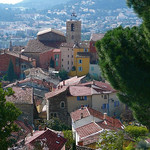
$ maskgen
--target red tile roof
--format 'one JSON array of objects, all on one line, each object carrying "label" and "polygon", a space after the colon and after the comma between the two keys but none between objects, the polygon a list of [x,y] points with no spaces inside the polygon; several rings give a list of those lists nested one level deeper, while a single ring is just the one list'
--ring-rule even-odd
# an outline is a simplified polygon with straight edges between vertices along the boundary
[{"label": "red tile roof", "polygon": [[[113,89],[110,84],[99,81],[94,81],[96,80],[90,82],[79,84],[85,86],[90,86],[95,90],[98,92],[103,93],[104,93],[107,92],[105,93],[110,92],[115,92],[117,91]],[[99,88],[96,88],[97,87]]]},{"label": "red tile roof", "polygon": [[56,91],[50,92],[45,94],[46,99],[56,96],[62,93],[63,92],[65,92],[67,90],[68,86],[63,86],[62,88],[58,89],[54,90]]},{"label": "red tile roof", "polygon": [[103,129],[94,122],[92,122],[88,124],[80,127],[76,129],[76,131],[80,138],[80,140],[88,137],[99,133],[103,131]]},{"label": "red tile roof", "polygon": [[71,85],[76,85],[80,83],[81,81],[85,76],[78,77],[76,76],[69,79],[65,80],[61,82],[60,82],[58,86],[61,85],[59,86],[63,85],[63,83],[68,86]]},{"label": "red tile roof", "polygon": [[13,103],[22,104],[33,104],[33,88],[24,87],[26,88],[18,87],[12,87],[12,89],[15,93],[12,95],[8,97],[7,95],[6,100]]},{"label": "red tile roof", "polygon": [[53,49],[52,51],[56,53],[60,53],[61,52],[60,49]]},{"label": "red tile roof", "polygon": [[85,118],[91,115],[100,119],[101,120],[103,120],[103,114],[102,113],[95,110],[91,108],[87,107],[83,107],[83,108],[77,110],[73,112],[71,112],[71,118],[72,118],[74,122],[81,119],[81,112],[83,114],[83,118]]},{"label": "red tile roof", "polygon": [[[85,118],[91,115],[92,116],[93,116],[103,121],[101,122],[99,122],[98,125],[105,129],[112,129],[116,128],[123,129],[122,127],[123,127],[122,123],[120,122],[121,121],[112,117],[110,117],[106,115],[106,119],[104,122],[104,115],[100,112],[91,108],[87,107],[83,107],[82,109],[79,109],[73,112],[71,112],[71,115],[70,113],[72,119],[73,119],[74,122],[81,119],[83,118]],[[81,112],[83,116],[82,118],[81,117]]]},{"label": "red tile roof", "polygon": [[92,95],[92,89],[90,87],[82,86],[69,86],[69,90],[71,95],[74,96],[88,96]]},{"label": "red tile roof", "polygon": [[64,145],[65,144],[67,140],[61,136],[57,134],[49,129],[48,129],[44,131],[37,131],[33,133],[33,136],[27,137],[27,139],[25,143],[25,145],[29,145],[34,146],[34,144],[38,141],[42,141],[46,144],[49,149],[50,150],[61,150]]},{"label": "red tile roof", "polygon": [[97,33],[93,33],[91,36],[90,41],[95,41],[99,40],[103,38],[105,34],[99,33],[95,34]]}]

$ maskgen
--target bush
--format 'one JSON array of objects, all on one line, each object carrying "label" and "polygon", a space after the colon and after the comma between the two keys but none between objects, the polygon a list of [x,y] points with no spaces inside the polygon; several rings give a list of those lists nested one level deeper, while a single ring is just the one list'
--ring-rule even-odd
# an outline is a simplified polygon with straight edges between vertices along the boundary
[{"label": "bush", "polygon": [[133,138],[137,139],[139,137],[144,136],[148,133],[148,129],[146,127],[142,127],[141,125],[141,127],[137,126],[127,126],[125,129],[126,132]]}]

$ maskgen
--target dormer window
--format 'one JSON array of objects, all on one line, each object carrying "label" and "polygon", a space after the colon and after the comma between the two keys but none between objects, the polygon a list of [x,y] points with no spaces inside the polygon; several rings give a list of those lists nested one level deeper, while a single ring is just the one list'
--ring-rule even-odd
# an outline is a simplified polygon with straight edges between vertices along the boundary
[{"label": "dormer window", "polygon": [[74,31],[74,24],[71,24],[71,31]]}]

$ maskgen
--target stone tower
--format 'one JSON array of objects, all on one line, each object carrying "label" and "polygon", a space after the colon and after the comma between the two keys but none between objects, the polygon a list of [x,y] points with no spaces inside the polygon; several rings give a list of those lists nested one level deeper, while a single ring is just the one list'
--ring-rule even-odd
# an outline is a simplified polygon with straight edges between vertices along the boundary
[{"label": "stone tower", "polygon": [[66,33],[67,43],[77,43],[81,41],[81,21],[76,20],[76,16],[77,17],[75,13],[72,13],[71,18],[71,20],[67,21],[66,24]]}]

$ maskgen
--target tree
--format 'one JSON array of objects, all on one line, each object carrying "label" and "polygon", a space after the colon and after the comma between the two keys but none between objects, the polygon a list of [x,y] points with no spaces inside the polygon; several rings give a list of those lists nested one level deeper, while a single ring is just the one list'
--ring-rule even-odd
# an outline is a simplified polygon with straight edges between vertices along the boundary
[{"label": "tree", "polygon": [[16,125],[14,124],[14,120],[16,120],[21,113],[18,108],[16,108],[14,104],[9,102],[6,102],[6,98],[4,97],[14,94],[14,93],[11,88],[6,89],[8,90],[3,90],[2,86],[1,85],[0,83],[0,149],[5,150],[7,150],[7,148],[12,146],[13,142],[12,144],[12,139],[10,137],[12,132],[18,131],[18,129]]},{"label": "tree", "polygon": [[68,139],[67,140],[66,147],[66,149],[70,150],[68,149],[72,148],[73,150],[73,145],[75,141],[74,141],[73,137],[72,130],[65,130],[64,132],[63,130],[64,138]]},{"label": "tree", "polygon": [[118,92],[118,96],[121,101],[125,103],[131,108],[136,119],[144,125],[146,125],[150,130],[150,120],[149,116],[150,112],[150,103],[149,99],[150,95],[150,70],[149,72],[150,66],[150,30],[149,25],[150,27],[149,20],[150,2],[146,0],[141,1],[137,0],[128,0],[128,5],[133,8],[138,15],[143,19],[143,23],[140,27],[127,28],[119,27],[113,30],[106,33],[103,39],[96,44],[98,50],[100,61],[100,65],[103,75],[111,84]]},{"label": "tree", "polygon": [[8,79],[11,83],[15,78],[15,76],[14,67],[12,61],[13,60],[10,60],[8,69],[7,74]]},{"label": "tree", "polygon": [[59,118],[53,118],[49,120],[46,122],[48,128],[58,131],[68,130],[71,128],[69,127],[65,124],[66,123],[61,122]]},{"label": "tree", "polygon": [[123,150],[123,145],[124,137],[123,132],[119,131],[120,132],[111,131],[107,131],[108,130],[104,131],[104,132],[100,134],[100,138],[98,144],[97,143],[98,148],[101,148],[103,150]]},{"label": "tree", "polygon": [[140,126],[141,127],[137,126],[127,126],[125,129],[125,130],[129,135],[131,137],[135,139],[139,139],[137,138],[144,136],[148,133],[148,129],[144,127]]},{"label": "tree", "polygon": [[60,75],[58,76],[62,79],[60,80],[64,80],[68,79],[68,72],[64,70],[60,70],[58,75]]}]

